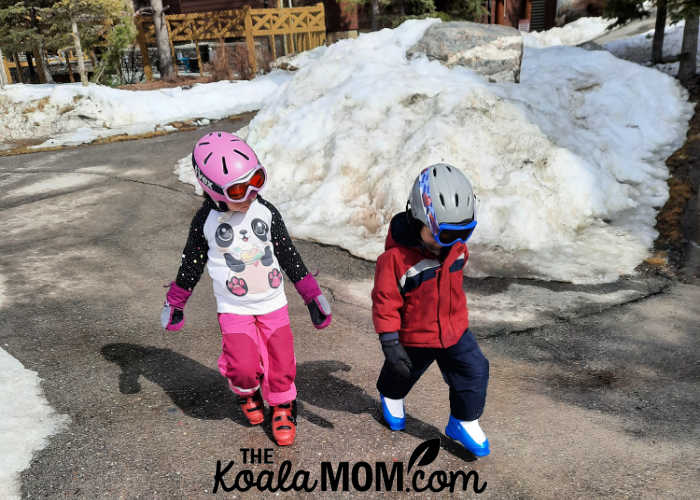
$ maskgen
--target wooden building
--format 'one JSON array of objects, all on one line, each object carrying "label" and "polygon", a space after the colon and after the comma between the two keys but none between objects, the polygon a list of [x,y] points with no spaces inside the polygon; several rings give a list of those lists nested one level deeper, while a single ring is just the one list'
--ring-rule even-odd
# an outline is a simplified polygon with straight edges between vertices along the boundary
[{"label": "wooden building", "polygon": [[[483,0],[489,14],[484,22],[506,25],[526,31],[538,31],[548,29],[555,26],[558,0]],[[321,0],[324,4],[327,32],[332,33],[354,32],[368,30],[370,26],[369,4],[360,5],[359,3],[348,0]],[[254,8],[268,8],[281,6],[289,6],[290,0],[162,0],[167,14],[175,14],[235,9],[248,5]],[[314,5],[318,0],[292,0],[291,5],[296,6]],[[148,0],[134,0],[135,8],[150,6]],[[585,0],[560,0],[559,2],[579,4]],[[600,0],[586,0],[594,3]]]},{"label": "wooden building", "polygon": [[[166,15],[222,10],[238,9],[246,5],[249,5],[254,8],[275,7],[278,5],[266,5],[271,0],[162,0],[163,5]],[[134,8],[136,9],[150,7],[150,0],[133,0]]]},{"label": "wooden building", "polygon": [[555,19],[557,8],[557,0],[489,0],[488,5],[488,9],[490,13],[490,23],[510,26],[525,31],[540,31],[549,29],[555,26]]}]

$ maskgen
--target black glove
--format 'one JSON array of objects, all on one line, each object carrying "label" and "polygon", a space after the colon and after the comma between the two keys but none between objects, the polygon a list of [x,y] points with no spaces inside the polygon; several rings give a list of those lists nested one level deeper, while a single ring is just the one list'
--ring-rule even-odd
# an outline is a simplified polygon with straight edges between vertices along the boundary
[{"label": "black glove", "polygon": [[398,375],[404,378],[410,378],[413,369],[411,361],[406,351],[403,346],[399,341],[399,337],[397,332],[380,334],[380,340],[386,360],[392,370]]}]

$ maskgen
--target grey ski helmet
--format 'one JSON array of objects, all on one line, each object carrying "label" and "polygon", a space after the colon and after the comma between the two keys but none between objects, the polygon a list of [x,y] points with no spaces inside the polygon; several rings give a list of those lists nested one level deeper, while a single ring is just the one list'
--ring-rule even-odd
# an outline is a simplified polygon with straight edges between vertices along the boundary
[{"label": "grey ski helmet", "polygon": [[456,167],[443,163],[439,163],[430,166],[422,171],[413,184],[409,199],[409,207],[411,216],[426,225],[431,231],[436,241],[443,246],[450,246],[458,241],[466,242],[476,225],[475,197],[471,183],[465,175]]}]

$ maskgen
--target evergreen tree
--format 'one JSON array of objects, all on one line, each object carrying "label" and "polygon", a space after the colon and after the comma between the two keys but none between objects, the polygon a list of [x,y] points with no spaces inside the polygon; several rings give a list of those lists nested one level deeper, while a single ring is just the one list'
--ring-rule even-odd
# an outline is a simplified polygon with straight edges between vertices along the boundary
[{"label": "evergreen tree", "polygon": [[478,21],[484,16],[488,14],[488,12],[484,6],[484,2],[481,0],[436,0],[436,4],[437,10],[446,13],[452,18],[473,21]]},{"label": "evergreen tree", "polygon": [[88,83],[84,52],[92,49],[105,35],[106,26],[112,24],[113,20],[121,17],[124,11],[124,5],[121,0],[60,0],[51,7],[51,27],[49,31],[49,45],[55,48],[67,46],[70,38],[78,60],[79,71],[82,84],[87,85]]},{"label": "evergreen tree", "polygon": [[[43,82],[52,81],[45,58],[42,32],[44,27],[42,16],[51,4],[51,0],[0,0],[0,25],[4,27],[0,32],[0,46],[7,54],[13,54],[14,59],[19,63],[18,53],[24,53],[28,64],[30,75],[30,80],[34,80],[36,76],[35,69],[32,63],[32,57],[36,57],[39,67],[39,80]],[[17,71],[18,77],[22,80],[21,70],[18,65]]]},{"label": "evergreen tree", "polygon": [[644,0],[607,0],[603,12],[603,18],[616,19],[615,23],[609,26],[609,29],[627,24],[632,21],[644,18],[649,16],[650,12],[644,8]]},{"label": "evergreen tree", "polygon": [[[60,51],[72,45],[78,58],[82,82],[87,85],[87,73],[85,69],[83,51],[92,49],[99,41],[111,43],[121,42],[134,32],[130,0],[0,0],[0,24],[3,28],[0,32],[0,46],[6,54],[13,54],[17,61],[17,53],[25,52],[30,63],[32,53],[38,62],[40,76],[42,81],[52,81],[45,58],[45,50]],[[21,71],[17,74],[22,81]],[[114,60],[113,53],[107,51]]]}]

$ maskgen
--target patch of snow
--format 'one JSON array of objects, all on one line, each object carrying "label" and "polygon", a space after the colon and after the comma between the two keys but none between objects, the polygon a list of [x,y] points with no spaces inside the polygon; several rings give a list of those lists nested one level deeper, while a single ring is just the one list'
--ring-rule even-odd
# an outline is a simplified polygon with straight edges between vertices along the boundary
[{"label": "patch of snow", "polygon": [[560,45],[578,45],[591,40],[605,33],[608,26],[614,22],[613,20],[596,17],[584,17],[560,27],[555,27],[545,31],[539,32],[535,32],[523,33],[523,40],[526,47],[542,48]]},{"label": "patch of snow", "polygon": [[222,81],[205,84],[196,84],[186,90],[181,87],[147,91],[135,91],[123,90],[92,84],[86,87],[79,84],[49,84],[35,85],[15,84],[6,86],[0,93],[0,143],[20,139],[49,137],[47,141],[35,147],[41,147],[87,143],[99,138],[122,134],[140,134],[151,132],[172,122],[194,119],[220,119],[233,115],[256,110],[290,78],[284,71],[276,71],[249,81]]},{"label": "patch of snow", "polygon": [[[634,36],[611,41],[604,44],[604,48],[620,58],[637,62],[643,64],[650,64],[654,30],[651,30],[644,33]],[[681,54],[683,34],[685,23],[683,20],[678,23],[666,26],[664,33],[663,54],[664,59],[669,58],[677,57]],[[671,63],[662,63],[654,66],[658,70],[674,76],[678,73],[679,62],[673,62]],[[700,52],[699,50],[696,60],[697,67],[700,68]]]},{"label": "patch of snow", "polygon": [[20,499],[19,473],[30,465],[33,453],[45,447],[50,436],[62,430],[69,421],[68,416],[56,414],[44,398],[40,385],[40,380],[36,372],[24,368],[20,362],[0,347],[0,432],[0,487],[0,497],[4,499]]}]

